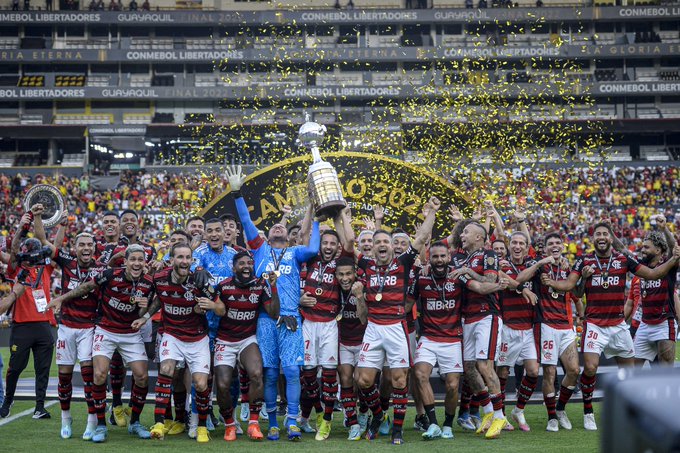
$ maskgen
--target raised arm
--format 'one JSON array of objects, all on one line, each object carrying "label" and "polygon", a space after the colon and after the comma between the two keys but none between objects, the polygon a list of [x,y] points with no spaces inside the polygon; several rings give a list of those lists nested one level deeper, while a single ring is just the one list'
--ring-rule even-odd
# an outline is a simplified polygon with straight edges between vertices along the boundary
[{"label": "raised arm", "polygon": [[300,247],[295,249],[296,253],[295,255],[298,262],[303,263],[309,260],[315,256],[319,253],[320,243],[319,222],[315,219],[312,225],[312,230],[308,245]]},{"label": "raised arm", "polygon": [[352,252],[354,250],[355,240],[355,234],[351,224],[352,224],[351,211],[349,207],[345,207],[334,220],[335,228],[340,238],[343,249],[348,252]]},{"label": "raised arm", "polygon": [[441,206],[440,200],[433,196],[427,201],[425,209],[427,209],[425,219],[416,232],[416,236],[413,242],[413,249],[420,251],[425,245],[432,232],[437,212]]},{"label": "raised arm", "polygon": [[448,210],[449,212],[449,216],[452,222],[451,231],[450,235],[446,239],[450,247],[453,242],[454,238],[453,236],[456,226],[459,222],[463,220],[463,216],[459,209],[456,205],[451,205]]},{"label": "raised arm", "polygon": [[307,206],[300,230],[298,238],[299,237],[302,245],[309,245],[311,226],[312,226],[313,210],[311,204]]},{"label": "raised arm", "polygon": [[257,228],[252,221],[248,208],[241,194],[240,190],[246,177],[243,175],[241,166],[230,166],[232,167],[225,170],[230,186],[232,195],[234,196],[236,208],[247,240],[249,242],[257,240],[259,237]]},{"label": "raised arm", "polygon": [[53,308],[57,312],[59,311],[61,306],[64,302],[84,296],[88,294],[97,288],[97,284],[94,280],[90,280],[81,284],[72,290],[62,295],[52,299],[47,307],[48,309]]},{"label": "raised arm", "polygon": [[364,286],[360,281],[356,281],[353,285],[351,290],[353,295],[357,298],[357,316],[360,320],[362,324],[367,324],[367,314],[368,312],[365,300]]},{"label": "raised arm", "polygon": [[665,277],[671,270],[677,266],[680,261],[680,246],[676,245],[673,249],[673,254],[670,258],[660,265],[654,268],[650,268],[642,264],[634,273],[636,275],[641,278],[648,280],[656,280]]}]

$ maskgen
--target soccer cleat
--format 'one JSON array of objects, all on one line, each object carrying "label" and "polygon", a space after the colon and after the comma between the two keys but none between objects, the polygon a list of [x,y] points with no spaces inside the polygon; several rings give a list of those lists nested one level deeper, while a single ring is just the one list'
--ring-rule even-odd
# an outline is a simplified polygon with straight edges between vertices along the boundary
[{"label": "soccer cleat", "polygon": [[33,419],[50,419],[51,417],[50,413],[43,408],[37,408],[32,416]]},{"label": "soccer cleat", "polygon": [[355,424],[350,427],[349,435],[348,436],[348,440],[352,441],[356,441],[361,440],[362,435],[363,431],[360,425],[359,424]]},{"label": "soccer cleat", "polygon": [[524,411],[515,407],[511,413],[511,417],[518,425],[518,429],[524,432],[529,432],[530,428],[526,421]]},{"label": "soccer cleat", "polygon": [[7,403],[7,401],[5,401],[0,408],[0,418],[5,418],[9,416],[12,403]]},{"label": "soccer cleat", "polygon": [[416,416],[414,423],[414,429],[418,431],[425,432],[429,427],[429,420],[425,414],[420,414]]},{"label": "soccer cleat", "polygon": [[462,428],[467,431],[474,431],[477,429],[476,428],[469,413],[462,413],[457,419],[457,424]]},{"label": "soccer cleat", "polygon": [[382,423],[382,419],[374,416],[371,420],[370,424],[367,429],[365,435],[367,440],[373,440],[377,438],[380,432],[380,428]]},{"label": "soccer cleat", "polygon": [[82,436],[82,439],[86,441],[91,441],[95,432],[97,425],[88,423],[84,432]]},{"label": "soccer cleat", "polygon": [[331,428],[331,421],[327,421],[324,419],[322,419],[317,431],[315,438],[317,441],[321,441],[325,440],[330,436]]},{"label": "soccer cleat", "polygon": [[442,432],[441,428],[437,425],[433,423],[431,424],[430,424],[426,432],[422,433],[422,436],[423,440],[434,440],[441,437],[442,433]]},{"label": "soccer cleat", "polygon": [[489,414],[485,414],[483,418],[481,423],[475,432],[478,434],[485,433],[490,427],[494,420],[494,413],[492,412],[487,413]]},{"label": "soccer cleat", "polygon": [[510,431],[508,432],[514,431],[514,427],[506,418],[506,422],[503,428],[501,429],[504,431]]},{"label": "soccer cleat", "polygon": [[553,432],[558,432],[559,430],[559,424],[557,419],[549,419],[546,429],[546,431]]},{"label": "soccer cleat", "polygon": [[594,414],[592,413],[587,413],[589,414],[584,414],[584,428],[587,430],[592,431],[596,431],[597,429],[597,425],[595,421]]},{"label": "soccer cleat", "polygon": [[277,416],[282,416],[287,417],[287,402],[280,402],[278,408],[277,412]]},{"label": "soccer cleat", "polygon": [[291,441],[295,442],[300,441],[302,437],[300,429],[296,424],[292,423],[287,427],[288,439],[290,441]]},{"label": "soccer cleat", "polygon": [[259,415],[260,420],[262,420],[266,421],[269,419],[268,414],[266,408],[267,407],[263,404],[260,410]]},{"label": "soccer cleat", "polygon": [[249,423],[247,430],[247,434],[249,438],[253,441],[262,441],[264,437],[261,431],[259,424],[256,422],[251,422],[253,423]]},{"label": "soccer cleat", "polygon": [[151,433],[147,429],[143,427],[139,421],[136,422],[132,423],[128,426],[128,433],[132,435],[137,435],[141,439],[151,439]]},{"label": "soccer cleat", "polygon": [[310,425],[309,420],[310,419],[304,418],[300,418],[299,421],[299,428],[302,432],[307,433],[316,433],[316,430]]},{"label": "soccer cleat", "polygon": [[177,435],[182,433],[185,432],[186,428],[186,424],[178,421],[173,421],[170,426],[166,434],[171,435]]},{"label": "soccer cleat", "polygon": [[[157,422],[151,428],[150,432],[151,438],[161,440],[163,440],[165,435],[168,431],[166,429],[166,425],[165,423]],[[166,422],[168,421],[167,419]]]},{"label": "soccer cleat", "polygon": [[195,439],[197,434],[198,422],[198,414],[193,412],[191,412],[189,420],[189,424],[188,435],[190,438]]},{"label": "soccer cleat", "polygon": [[126,427],[128,424],[128,416],[124,406],[120,405],[121,406],[116,406],[112,408],[112,413],[113,421],[116,426],[122,427]]},{"label": "soccer cleat", "polygon": [[471,421],[474,426],[474,430],[476,430],[480,428],[481,425],[482,427],[482,420],[479,416],[478,414],[471,414],[470,417]]},{"label": "soccer cleat", "polygon": [[211,412],[208,416],[209,423],[212,423],[214,429],[220,425],[220,418],[221,417],[217,416]]},{"label": "soccer cleat", "polygon": [[66,419],[62,419],[61,430],[60,434],[62,439],[68,439],[72,437],[72,421],[71,417]]},{"label": "soccer cleat", "polygon": [[495,439],[499,437],[503,429],[507,423],[507,419],[504,417],[500,418],[494,418],[490,426],[487,430],[485,436],[486,439]]},{"label": "soccer cleat", "polygon": [[401,445],[405,443],[402,432],[401,430],[393,430],[391,438],[391,441],[392,445]]},{"label": "soccer cleat", "polygon": [[563,428],[567,430],[571,430],[572,429],[572,425],[565,411],[561,411],[557,410],[556,413],[557,419],[561,428]]},{"label": "soccer cleat", "polygon": [[237,421],[235,421],[236,433],[238,435],[243,435],[244,433],[240,423]]},{"label": "soccer cleat", "polygon": [[369,421],[370,416],[368,412],[364,413],[359,412],[358,417],[358,423],[361,429],[362,433],[366,431]]},{"label": "soccer cleat", "polygon": [[211,432],[215,430],[215,424],[209,414],[206,419],[206,428]]},{"label": "soccer cleat", "polygon": [[91,440],[95,443],[102,443],[106,441],[108,434],[108,430],[106,426],[102,425],[98,425],[95,430]]},{"label": "soccer cleat", "polygon": [[316,424],[315,424],[317,431],[321,425],[323,420],[324,420],[323,415],[325,414],[321,413],[317,413],[316,416]]},{"label": "soccer cleat", "polygon": [[199,443],[208,443],[210,439],[210,435],[208,430],[207,427],[203,426],[198,426],[197,429],[196,441]]},{"label": "soccer cleat", "polygon": [[236,432],[236,428],[235,424],[230,424],[225,427],[224,440],[229,442],[234,441],[235,441],[237,437]]},{"label": "soccer cleat", "polygon": [[240,414],[240,418],[242,422],[248,422],[248,421],[250,417],[250,413],[249,404],[246,404],[242,403],[241,405]]},{"label": "soccer cleat", "polygon": [[280,431],[279,427],[271,427],[268,432],[267,439],[271,441],[278,441],[280,438]]},{"label": "soccer cleat", "polygon": [[380,435],[388,435],[392,426],[391,420],[388,414],[384,414],[379,430]]},{"label": "soccer cleat", "polygon": [[446,439],[454,439],[454,435],[451,427],[446,426],[442,428],[442,431],[441,438]]}]

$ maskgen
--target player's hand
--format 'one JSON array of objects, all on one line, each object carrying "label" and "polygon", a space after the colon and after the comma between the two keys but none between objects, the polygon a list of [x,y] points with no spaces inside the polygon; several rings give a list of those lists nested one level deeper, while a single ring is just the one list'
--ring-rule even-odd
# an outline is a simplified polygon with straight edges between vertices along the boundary
[{"label": "player's hand", "polygon": [[536,305],[538,301],[538,297],[534,292],[527,288],[523,288],[522,293],[523,296],[526,302],[534,306]]},{"label": "player's hand", "polygon": [[551,287],[554,282],[548,275],[543,273],[542,275],[541,273],[541,283],[546,286]]},{"label": "player's hand", "polygon": [[26,213],[22,215],[22,216],[19,223],[19,228],[23,227],[32,223],[32,218],[31,214],[27,213]]},{"label": "player's hand", "polygon": [[216,306],[216,303],[212,300],[206,297],[197,297],[196,299],[198,308],[199,307],[205,311],[210,310],[214,310]]},{"label": "player's hand", "polygon": [[657,214],[659,215],[652,216],[650,220],[655,218],[658,229],[661,230],[665,229],[666,225],[666,217],[662,214]]},{"label": "player's hand", "polygon": [[374,205],[373,208],[373,212],[374,218],[376,222],[382,222],[384,218],[385,213],[384,212],[384,208],[380,205]]},{"label": "player's hand", "polygon": [[58,223],[62,226],[66,226],[68,223],[68,216],[69,218],[68,212],[63,212],[60,218]]},{"label": "player's hand", "polygon": [[472,218],[473,221],[478,222],[482,219],[483,215],[482,208],[481,206],[477,206],[474,211],[471,218]]},{"label": "player's hand", "polygon": [[193,236],[192,235],[191,242],[190,246],[192,250],[192,251],[199,247],[201,244],[203,238],[199,231],[198,233]]},{"label": "player's hand", "polygon": [[492,217],[495,213],[495,209],[492,201],[490,200],[485,200],[483,203],[484,210],[487,217]]},{"label": "player's hand", "polygon": [[271,287],[275,287],[277,283],[278,276],[277,276],[276,272],[269,272],[267,275],[267,280],[269,283]]},{"label": "player's hand", "polygon": [[232,165],[231,167],[226,167],[225,171],[230,187],[231,191],[239,191],[241,188],[246,178],[242,171],[242,167],[240,165],[236,166]]},{"label": "player's hand", "polygon": [[351,291],[354,296],[358,298],[363,297],[364,291],[364,287],[362,283],[357,281],[355,281],[352,286]]},{"label": "player's hand", "polygon": [[141,297],[135,296],[134,298],[134,302],[139,308],[143,308],[144,309],[148,307],[148,297]]},{"label": "player's hand", "polygon": [[430,271],[430,264],[428,263],[421,267],[419,274],[421,276],[425,276],[429,275]]},{"label": "player's hand", "polygon": [[510,267],[510,263],[509,261],[505,259],[501,259],[500,261],[499,259],[499,267],[501,268]]},{"label": "player's hand", "polygon": [[30,209],[34,216],[41,216],[44,211],[45,211],[44,206],[40,203],[36,203],[38,204],[33,205]]},{"label": "player's hand", "polygon": [[282,209],[283,217],[288,218],[289,218],[292,212],[292,210],[291,206],[287,205],[284,205]]},{"label": "player's hand", "polygon": [[54,312],[56,314],[60,312],[61,307],[63,300],[61,297],[56,297],[52,299],[51,299],[50,303],[46,306],[47,310],[52,309]]},{"label": "player's hand", "polygon": [[543,266],[544,265],[554,265],[555,263],[555,258],[551,255],[552,256],[548,256],[539,261],[539,265]]},{"label": "player's hand", "polygon": [[367,217],[366,216],[363,220],[366,230],[373,231],[375,231],[376,227],[374,220]]},{"label": "player's hand", "polygon": [[526,220],[526,212],[523,206],[519,205],[517,205],[515,210],[513,214],[513,217],[516,222],[521,222],[525,220]]},{"label": "player's hand", "polygon": [[472,272],[470,268],[466,267],[463,267],[456,269],[449,273],[448,276],[449,278],[454,279],[458,278],[462,276],[470,276]]},{"label": "player's hand", "polygon": [[583,278],[589,278],[594,274],[594,270],[593,266],[587,265],[589,266],[584,266],[581,273]]},{"label": "player's hand", "polygon": [[156,260],[150,263],[150,269],[154,272],[158,272],[165,268],[166,264],[161,260]]},{"label": "player's hand", "polygon": [[299,302],[301,306],[306,307],[308,308],[313,307],[317,304],[317,302],[316,298],[311,295],[310,293],[305,291],[300,298]]},{"label": "player's hand", "polygon": [[292,332],[296,332],[298,325],[298,323],[296,317],[288,315],[284,315],[280,316],[277,322],[277,327],[281,325],[285,325],[286,329],[291,331]]},{"label": "player's hand", "polygon": [[428,202],[434,211],[438,211],[441,207],[441,202],[437,197],[433,196],[428,200]]},{"label": "player's hand", "polygon": [[456,205],[450,205],[448,211],[449,209],[449,215],[454,224],[459,222],[463,220],[463,216],[459,209]]},{"label": "player's hand", "polygon": [[131,327],[136,331],[142,328],[143,327],[147,320],[145,317],[141,317],[132,322]]},{"label": "player's hand", "polygon": [[569,260],[566,257],[562,256],[561,256],[558,265],[559,263],[559,266],[565,269],[568,269],[570,266]]},{"label": "player's hand", "polygon": [[499,290],[506,290],[509,284],[509,280],[507,278],[503,277],[499,279],[498,286],[499,286]]},{"label": "player's hand", "polygon": [[199,267],[193,272],[192,276],[194,285],[199,289],[203,290],[210,285],[210,281],[212,280],[212,276],[209,271],[201,267]]}]

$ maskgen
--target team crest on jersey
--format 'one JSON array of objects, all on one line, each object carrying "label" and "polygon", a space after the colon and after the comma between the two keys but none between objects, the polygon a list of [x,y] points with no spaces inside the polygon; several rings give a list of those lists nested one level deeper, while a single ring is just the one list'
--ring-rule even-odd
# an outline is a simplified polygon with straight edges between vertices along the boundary
[{"label": "team crest on jersey", "polygon": [[258,303],[258,295],[253,293],[254,294],[250,294],[248,300],[249,298],[250,303],[254,304]]},{"label": "team crest on jersey", "polygon": [[613,260],[612,263],[612,267],[615,269],[621,269],[621,261],[619,260]]},{"label": "team crest on jersey", "polygon": [[193,292],[190,291],[186,291],[184,295],[185,300],[189,301],[193,301],[194,300],[194,296]]},{"label": "team crest on jersey", "polygon": [[450,292],[455,290],[455,284],[452,282],[446,282],[444,286],[444,288],[445,290]]}]

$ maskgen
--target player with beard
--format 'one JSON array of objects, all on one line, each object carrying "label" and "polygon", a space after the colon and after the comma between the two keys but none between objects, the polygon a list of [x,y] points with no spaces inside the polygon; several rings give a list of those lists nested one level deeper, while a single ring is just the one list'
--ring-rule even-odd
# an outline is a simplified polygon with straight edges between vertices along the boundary
[{"label": "player with beard", "polygon": [[[72,392],[72,375],[76,359],[80,364],[88,413],[87,426],[82,436],[84,440],[91,440],[97,424],[92,397],[93,370],[92,363],[92,346],[99,299],[98,294],[93,291],[60,307],[51,302],[56,311],[61,310],[61,320],[58,331],[56,360],[59,370],[58,392],[62,414],[61,437],[65,439],[72,437],[72,419],[70,411]],[[88,233],[82,233],[75,237],[75,257],[64,249],[57,250],[50,244],[53,250],[53,260],[62,270],[61,284],[62,294],[74,288],[104,271],[105,267],[96,264],[94,259],[95,247],[94,237]]]},{"label": "player with beard", "polygon": [[151,263],[155,260],[156,254],[155,248],[151,245],[143,242],[138,238],[141,232],[139,221],[139,216],[135,210],[127,209],[122,212],[120,216],[120,229],[121,235],[118,243],[114,248],[109,261],[105,263],[112,267],[117,267],[122,264],[122,260],[126,252],[128,245],[136,244],[141,246],[144,250],[147,264]]},{"label": "player with beard", "polygon": [[[538,366],[536,346],[533,333],[535,314],[534,306],[527,303],[518,290],[514,289],[506,289],[500,293],[500,304],[503,323],[501,334],[501,343],[497,363],[497,369],[503,400],[505,400],[505,386],[510,372],[510,368],[518,362],[522,362],[525,372],[519,388],[517,406],[513,410],[511,416],[517,423],[520,430],[525,431],[531,430],[524,417],[524,408],[533,393],[538,381]],[[529,240],[525,233],[518,231],[511,234],[510,239],[510,255],[507,260],[501,261],[501,271],[509,277],[518,281],[521,272],[532,266],[541,266],[553,262],[553,258],[545,259],[535,265],[533,260],[527,258],[529,247]],[[501,255],[504,247],[497,246],[500,241],[494,241],[494,250]],[[532,282],[528,281],[524,284],[524,288],[533,289]]]},{"label": "player with beard", "polygon": [[357,239],[359,252],[362,256],[371,257],[372,256],[373,248],[373,236],[374,232],[370,230],[362,230],[359,234]]},{"label": "player with beard", "polygon": [[118,350],[122,357],[132,370],[134,382],[131,397],[132,412],[128,432],[143,439],[150,438],[150,433],[140,424],[139,419],[148,391],[148,362],[141,334],[133,324],[138,318],[139,304],[145,304],[153,294],[151,278],[144,273],[146,262],[146,251],[141,245],[135,244],[128,246],[125,255],[124,268],[108,269],[53,301],[53,306],[61,306],[64,302],[81,297],[98,289],[100,294],[102,316],[94,332],[93,352],[94,375],[92,392],[98,425],[92,437],[92,441],[97,443],[105,441],[108,433],[105,420],[106,400],[106,380],[110,361],[114,351]]},{"label": "player with beard", "polygon": [[237,168],[233,167],[226,172],[246,238],[255,260],[255,276],[273,272],[278,273],[278,283],[280,302],[280,315],[278,324],[267,316],[260,315],[258,320],[257,335],[264,366],[265,403],[268,411],[270,426],[268,440],[279,440],[279,430],[276,415],[276,400],[278,375],[280,366],[286,378],[286,393],[288,404],[288,415],[285,422],[289,440],[296,441],[301,440],[301,433],[296,421],[299,409],[301,387],[300,382],[300,369],[304,362],[304,347],[299,309],[300,287],[300,271],[303,264],[318,254],[320,242],[318,221],[313,221],[311,237],[308,246],[301,246],[288,247],[286,228],[281,224],[276,224],[270,229],[267,242],[259,236],[257,228],[251,220],[248,208],[240,192],[241,187],[245,179],[240,166]]},{"label": "player with beard", "polygon": [[608,223],[599,222],[594,226],[592,240],[595,246],[595,253],[586,255],[576,261],[571,272],[565,281],[557,281],[546,275],[542,276],[543,284],[557,291],[572,291],[581,278],[587,302],[581,345],[584,359],[584,369],[580,379],[584,406],[584,428],[588,430],[597,430],[592,406],[592,402],[600,356],[603,351],[608,358],[615,357],[619,366],[628,366],[634,364],[634,345],[624,315],[626,275],[630,272],[647,281],[655,281],[663,278],[676,267],[680,257],[680,247],[676,247],[672,258],[652,269],[642,264],[634,258],[614,251],[612,245],[614,236]]},{"label": "player with beard", "polygon": [[188,219],[185,224],[185,231],[190,235],[191,239],[190,243],[193,251],[197,248],[204,242],[205,222],[204,218],[200,216],[193,216]]},{"label": "player with beard", "polygon": [[[424,440],[432,440],[440,437],[453,439],[452,425],[455,415],[460,376],[463,372],[463,353],[461,344],[463,332],[461,313],[461,305],[463,290],[463,284],[458,278],[452,277],[453,267],[449,266],[450,256],[447,245],[442,242],[436,242],[429,247],[429,272],[418,275],[410,290],[421,314],[420,321],[421,336],[415,354],[415,375],[429,423],[427,430],[422,436]],[[439,363],[439,374],[445,377],[446,388],[444,429],[440,429],[435,412],[435,402],[430,380],[433,366]],[[472,280],[467,285],[469,289],[476,292],[489,294],[505,287],[504,283],[495,283],[479,282]]]},{"label": "player with beard", "polygon": [[113,250],[118,243],[120,236],[120,222],[119,217],[114,211],[107,211],[103,213],[101,222],[102,222],[103,237],[98,239],[96,243],[95,259],[105,264],[109,262]]},{"label": "player with beard", "polygon": [[250,379],[249,398],[249,411],[250,417],[247,433],[251,440],[260,441],[263,437],[258,422],[258,418],[263,396],[263,374],[262,357],[258,346],[256,334],[258,313],[264,313],[272,319],[279,319],[279,303],[276,273],[270,273],[265,280],[254,275],[254,260],[246,251],[237,253],[234,258],[234,277],[223,280],[218,286],[215,313],[221,317],[215,347],[215,372],[217,377],[218,403],[226,425],[224,437],[226,441],[236,441],[236,426],[233,416],[233,402],[229,390],[237,361],[246,371]]},{"label": "player with beard", "polygon": [[359,359],[363,337],[366,326],[366,312],[360,312],[355,293],[361,297],[363,290],[361,283],[357,282],[356,273],[356,266],[353,258],[346,256],[339,258],[336,263],[336,276],[340,289],[340,318],[338,322],[339,340],[339,365],[338,370],[340,381],[340,401],[345,412],[346,424],[350,429],[348,440],[359,441],[368,421],[367,408],[357,416],[356,408],[357,400],[356,384],[354,378],[354,371]]},{"label": "player with beard", "polygon": [[[672,367],[675,361],[676,321],[678,314],[675,310],[675,304],[673,293],[676,283],[678,264],[676,264],[665,277],[655,280],[640,279],[640,293],[642,312],[642,318],[634,340],[636,360],[642,364],[646,360],[652,362],[657,358],[660,364]],[[667,240],[661,232],[655,231],[648,234],[643,241],[640,253],[640,262],[652,268],[658,267],[670,249]]]},{"label": "player with beard", "polygon": [[172,384],[178,362],[185,363],[190,372],[196,392],[196,405],[198,409],[198,417],[197,442],[204,443],[209,441],[206,423],[209,412],[209,403],[210,395],[207,384],[210,367],[210,352],[205,311],[215,309],[214,303],[194,283],[195,278],[190,271],[192,260],[192,251],[188,242],[175,243],[170,251],[172,258],[172,266],[154,274],[152,290],[155,294],[155,298],[140,318],[133,323],[133,327],[139,329],[155,313],[162,309],[163,335],[159,352],[160,364],[155,390],[156,398],[155,423],[151,429],[151,437],[161,439],[170,431],[172,420],[165,420],[167,408],[170,403]]},{"label": "player with beard", "polygon": [[410,365],[410,353],[405,323],[406,301],[410,271],[418,254],[417,250],[423,246],[431,232],[441,202],[433,196],[426,205],[425,210],[427,214],[411,247],[398,257],[394,257],[391,236],[383,230],[375,231],[373,238],[373,258],[360,257],[358,266],[364,273],[362,278],[365,289],[365,301],[362,297],[358,304],[366,304],[368,312],[368,323],[363,341],[362,349],[357,370],[357,378],[361,396],[373,413],[373,419],[366,433],[367,439],[371,440],[377,437],[383,416],[378,390],[375,382],[377,374],[383,366],[386,358],[390,369],[393,391],[394,426],[392,432],[392,443],[399,445],[404,442],[402,429],[408,401],[407,378]]}]

